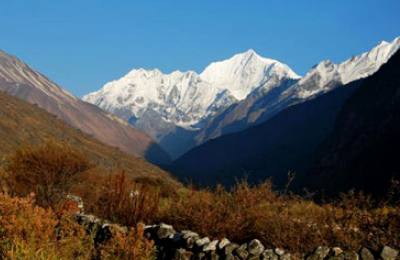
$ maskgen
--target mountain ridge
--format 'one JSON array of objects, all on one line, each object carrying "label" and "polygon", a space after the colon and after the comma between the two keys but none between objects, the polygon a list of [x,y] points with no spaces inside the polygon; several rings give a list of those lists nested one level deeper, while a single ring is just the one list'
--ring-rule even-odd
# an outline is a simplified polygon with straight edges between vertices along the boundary
[{"label": "mountain ridge", "polygon": [[164,163],[169,161],[168,155],[147,135],[134,128],[114,115],[110,114],[91,104],[82,101],[60,87],[45,76],[31,68],[31,67],[16,57],[0,51],[0,90],[39,106],[49,112],[56,115],[61,119],[70,125],[81,130],[86,133],[92,135],[99,140],[111,146],[118,147],[124,151],[137,156],[145,157],[149,160],[156,163]]},{"label": "mountain ridge", "polygon": [[[111,81],[98,91],[84,96],[83,100],[90,102],[130,122],[135,126],[147,132],[175,157],[181,154],[194,145],[194,137],[197,131],[205,126],[208,120],[216,114],[242,99],[257,87],[263,87],[267,89],[272,89],[288,78],[296,80],[299,76],[287,66],[278,61],[261,57],[252,50],[235,55],[227,60],[212,63],[206,67],[202,73],[198,74],[193,71],[184,72],[176,71],[166,74],[157,69],[150,70],[134,69],[118,80]],[[186,136],[190,136],[189,146],[180,140],[180,132]],[[151,119],[149,114],[157,117],[154,123],[143,122],[143,118]],[[230,74],[224,78],[218,78],[221,70]],[[161,119],[163,125],[168,125],[168,131],[165,133],[165,127],[157,127]],[[164,140],[164,136],[168,136],[168,140]],[[178,147],[182,147],[182,149],[174,151]]]},{"label": "mountain ridge", "polygon": [[110,170],[120,169],[125,171],[130,177],[137,178],[147,177],[161,179],[168,182],[176,183],[167,172],[141,158],[125,153],[118,149],[102,143],[96,139],[73,127],[36,105],[31,104],[21,99],[0,91],[0,137],[0,162],[5,157],[19,149],[31,145],[41,145],[49,141],[53,141],[67,143],[87,156],[91,161],[104,168]]}]

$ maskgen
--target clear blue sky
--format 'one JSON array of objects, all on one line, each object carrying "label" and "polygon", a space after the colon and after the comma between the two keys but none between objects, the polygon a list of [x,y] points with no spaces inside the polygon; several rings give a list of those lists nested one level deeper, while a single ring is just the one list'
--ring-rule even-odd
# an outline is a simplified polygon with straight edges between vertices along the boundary
[{"label": "clear blue sky", "polygon": [[79,96],[99,88],[106,82],[119,77],[134,67],[159,68],[166,73],[176,69],[201,71],[209,62],[229,57],[235,53],[252,48],[262,55],[280,60],[292,67],[298,74],[303,74],[312,66],[324,58],[338,62],[368,49],[382,40],[391,40],[400,35],[400,0],[394,0],[258,0],[200,0],[127,1],[57,0],[0,0],[0,48],[19,57],[73,93]]}]

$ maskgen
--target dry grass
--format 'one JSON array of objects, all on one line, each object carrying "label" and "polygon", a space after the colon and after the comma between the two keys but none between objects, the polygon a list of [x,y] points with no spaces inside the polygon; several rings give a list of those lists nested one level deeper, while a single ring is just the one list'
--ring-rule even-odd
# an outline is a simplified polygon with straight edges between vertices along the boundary
[{"label": "dry grass", "polygon": [[227,237],[236,242],[241,242],[254,238],[258,238],[268,247],[273,248],[278,247],[285,248],[293,252],[309,252],[319,245],[336,246],[351,249],[359,249],[363,246],[377,249],[384,245],[390,245],[394,247],[400,247],[400,208],[398,204],[390,206],[384,203],[379,204],[375,203],[368,197],[360,193],[349,193],[334,202],[320,204],[292,195],[279,195],[273,191],[269,182],[256,186],[251,187],[245,182],[241,182],[229,192],[220,187],[213,191],[202,190],[198,191],[193,190],[169,201],[167,206],[161,209],[157,220],[166,222],[175,226],[179,229],[189,229],[197,231],[203,235],[219,238]]},{"label": "dry grass", "polygon": [[57,205],[59,201],[66,197],[66,194],[74,182],[78,175],[94,167],[85,156],[67,144],[51,142],[42,145],[33,147],[29,146],[23,149],[18,150],[8,158],[5,166],[5,170],[8,174],[7,180],[12,188],[11,192],[15,195],[22,196],[26,196],[33,191],[36,195],[36,202],[41,206],[47,207]]},{"label": "dry grass", "polygon": [[91,161],[104,168],[111,169],[116,167],[124,169],[129,177],[138,177],[149,176],[162,179],[177,184],[166,172],[140,158],[125,153],[116,148],[104,144],[92,137],[75,128],[71,127],[55,116],[38,107],[6,94],[0,91],[0,114],[1,118],[0,123],[0,165],[4,156],[14,152],[19,149],[24,149],[28,146],[34,146],[46,143],[50,140],[55,140],[58,142],[63,142],[78,150],[82,153]]},{"label": "dry grass", "polygon": [[154,255],[153,244],[145,239],[143,235],[143,229],[139,227],[137,230],[132,229],[127,235],[119,233],[115,233],[112,239],[100,247],[96,247],[91,236],[68,215],[58,215],[50,209],[45,209],[35,205],[33,196],[22,198],[11,197],[1,193],[0,198],[0,258],[5,259],[92,259],[96,256],[100,259],[136,259],[143,260],[151,259]]},{"label": "dry grass", "polygon": [[[134,226],[141,222],[150,224],[161,222],[171,224],[178,230],[189,229],[212,238],[226,237],[237,243],[257,237],[269,248],[280,247],[298,253],[308,252],[320,245],[337,246],[347,249],[358,249],[363,246],[375,249],[388,245],[396,248],[400,248],[400,204],[394,200],[396,188],[390,191],[386,200],[377,202],[362,193],[350,192],[333,201],[321,203],[285,192],[284,194],[275,192],[269,181],[256,186],[250,186],[244,181],[237,184],[233,189],[229,190],[219,187],[213,190],[180,187],[154,178],[131,179],[122,171],[111,172],[100,168],[89,167],[85,160],[81,160],[79,153],[63,148],[59,153],[66,152],[63,156],[58,155],[53,146],[48,152],[44,147],[23,152],[19,152],[14,155],[3,173],[2,189],[23,196],[32,192],[42,191],[36,186],[51,187],[44,190],[62,193],[71,192],[82,197],[88,212],[120,224]],[[8,231],[2,233],[7,245],[2,247],[3,253],[22,252],[26,247],[35,249],[35,245],[51,250],[54,246],[40,245],[42,239],[38,232],[49,233],[64,214],[32,206],[28,199],[20,199],[23,207],[32,207],[29,213],[16,218],[11,215],[6,219],[20,222],[1,223],[1,228]],[[105,245],[101,251],[104,257],[108,254],[128,259],[139,254],[152,254],[151,247],[143,238],[140,230],[128,237],[118,238],[110,245]],[[80,245],[88,243],[84,235],[79,235],[78,241],[72,240],[71,251],[79,255]],[[60,205],[57,200],[49,200],[47,194],[39,204],[60,210],[66,208],[54,207],[53,203]],[[46,174],[32,174],[32,169],[38,169]],[[13,185],[3,179],[18,181]],[[31,243],[30,236],[40,240]],[[3,195],[2,199],[6,201],[11,200]],[[56,239],[48,243],[59,243]],[[67,235],[66,240],[75,237]],[[32,168],[25,165],[37,165]],[[39,226],[33,224],[38,220]],[[34,229],[28,229],[32,224]],[[31,181],[32,176],[37,179]]]},{"label": "dry grass", "polygon": [[158,211],[160,195],[159,188],[135,182],[127,177],[124,172],[117,172],[115,173],[101,178],[95,174],[89,177],[89,179],[97,179],[96,183],[92,187],[91,193],[86,189],[81,189],[74,192],[82,197],[85,202],[85,206],[88,211],[93,213],[102,218],[125,225],[134,226],[144,221],[149,224],[154,221]]}]

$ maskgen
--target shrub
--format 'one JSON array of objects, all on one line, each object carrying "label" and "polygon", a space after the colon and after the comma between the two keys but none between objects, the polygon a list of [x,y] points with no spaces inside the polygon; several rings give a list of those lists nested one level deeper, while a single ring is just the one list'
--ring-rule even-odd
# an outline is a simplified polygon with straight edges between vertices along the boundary
[{"label": "shrub", "polygon": [[273,191],[270,182],[251,187],[245,182],[240,182],[230,192],[220,186],[214,190],[190,190],[182,193],[177,197],[169,199],[168,203],[161,207],[157,221],[168,223],[180,230],[189,229],[198,232],[202,235],[214,238],[227,237],[233,241],[239,243],[255,238],[259,239],[269,248],[281,247],[291,251],[303,253],[309,252],[319,245],[333,246],[339,246],[346,249],[353,249],[357,250],[364,246],[376,249],[384,245],[400,247],[400,209],[399,205],[390,205],[376,203],[362,193],[351,192],[343,195],[335,202],[319,204],[301,197],[288,194],[279,194]]},{"label": "shrub", "polygon": [[153,243],[145,239],[143,235],[143,227],[139,225],[137,229],[131,229],[128,234],[115,232],[110,240],[103,245],[96,247],[91,235],[86,232],[82,226],[78,225],[72,217],[68,215],[57,216],[52,209],[45,209],[34,205],[34,195],[23,198],[11,197],[0,192],[0,259],[92,259],[97,256],[100,259],[152,259],[154,255]]},{"label": "shrub", "polygon": [[144,239],[144,232],[143,225],[138,225],[136,229],[132,228],[129,231],[127,235],[119,232],[113,232],[112,235],[113,239],[107,242],[99,248],[100,254],[101,259],[123,259],[142,260],[146,260],[155,259],[154,242]]},{"label": "shrub", "polygon": [[60,200],[64,198],[66,193],[70,188],[76,176],[92,167],[92,165],[85,156],[78,151],[72,148],[67,144],[50,141],[44,145],[34,146],[29,146],[19,149],[6,160],[5,169],[9,178],[8,183],[9,191],[13,194],[20,196],[25,196],[32,192],[36,193],[36,201],[39,205],[47,207],[50,206],[54,208]]},{"label": "shrub", "polygon": [[100,176],[96,173],[92,173],[85,175],[85,180],[89,180],[95,178],[96,182],[91,182],[89,189],[79,189],[74,192],[85,200],[85,206],[87,210],[102,218],[104,218],[123,225],[134,226],[141,222],[152,223],[156,216],[159,208],[160,194],[159,190],[154,186],[150,186],[142,183],[138,183],[133,180],[128,178],[124,172],[120,171],[106,176]]},{"label": "shrub", "polygon": [[45,209],[34,205],[34,195],[24,198],[13,198],[4,194],[0,194],[0,241],[1,239],[0,252],[1,256],[8,259],[60,259],[60,256],[70,259],[79,258],[89,259],[90,257],[92,243],[90,238],[80,226],[67,216],[58,219],[51,209]]}]

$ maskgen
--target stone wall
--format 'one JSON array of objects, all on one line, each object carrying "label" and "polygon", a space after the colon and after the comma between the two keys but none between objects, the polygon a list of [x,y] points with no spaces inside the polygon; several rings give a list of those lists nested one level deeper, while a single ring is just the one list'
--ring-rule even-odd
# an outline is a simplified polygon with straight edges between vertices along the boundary
[{"label": "stone wall", "polygon": [[[193,231],[185,230],[178,232],[172,226],[165,224],[145,226],[144,231],[147,238],[153,240],[157,248],[157,259],[162,260],[215,260],[242,260],[246,259],[253,260],[259,259],[272,260],[286,260],[295,259],[320,260],[328,259],[333,260],[372,260],[376,259],[391,260],[395,260],[399,259],[399,251],[385,245],[378,253],[363,247],[360,251],[345,251],[337,247],[332,248],[321,246],[317,247],[314,251],[303,256],[299,256],[278,248],[266,248],[259,240],[255,239],[242,244],[238,244],[231,242],[226,238],[219,240],[211,240],[207,237],[202,237]],[[116,229],[120,232],[128,232],[127,227],[109,223],[94,216],[81,213],[76,215],[76,220],[90,232],[95,231],[95,243],[102,243],[111,237],[111,229]]]}]

